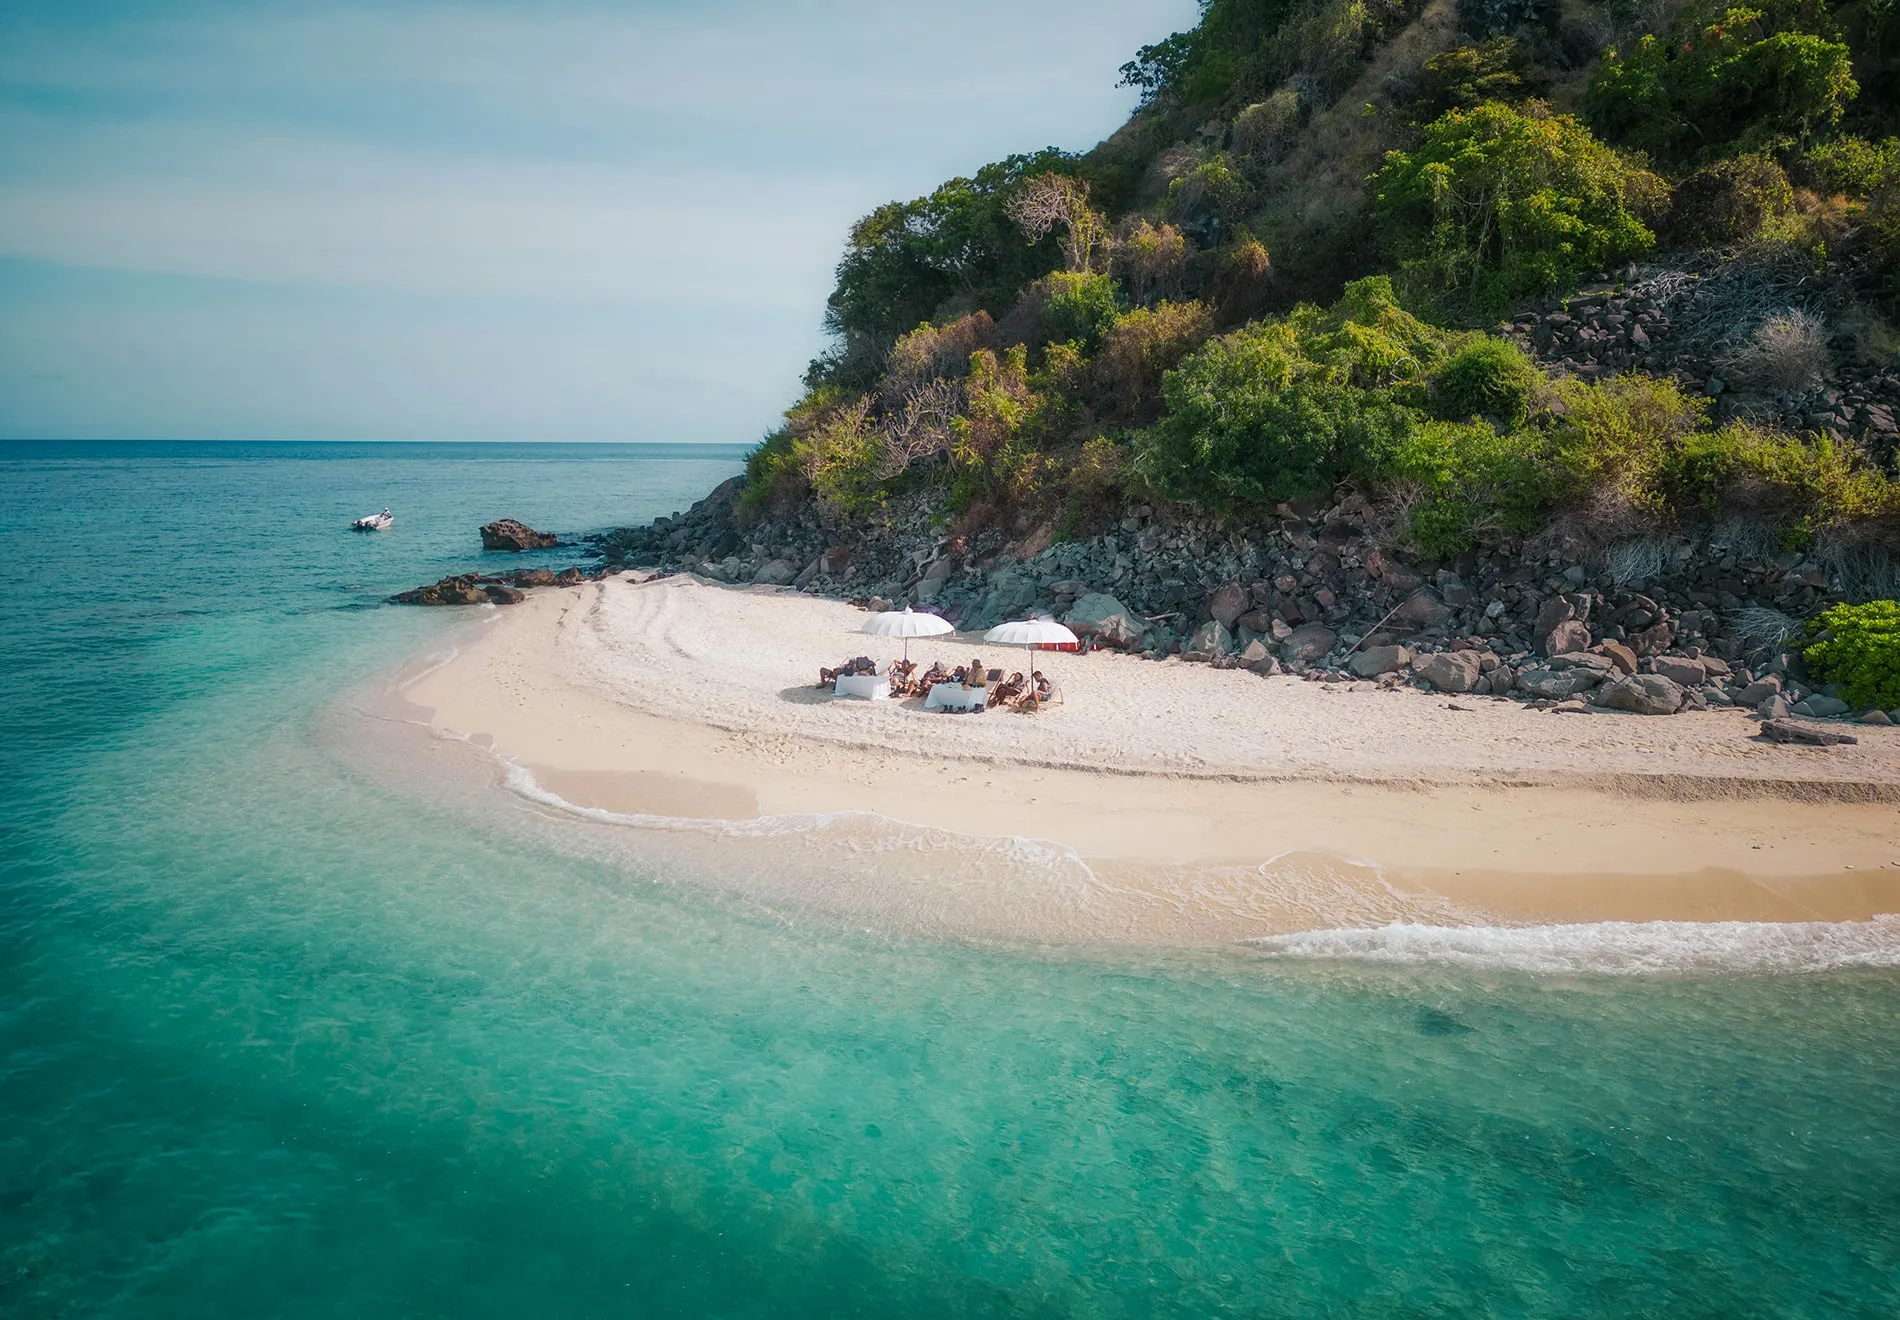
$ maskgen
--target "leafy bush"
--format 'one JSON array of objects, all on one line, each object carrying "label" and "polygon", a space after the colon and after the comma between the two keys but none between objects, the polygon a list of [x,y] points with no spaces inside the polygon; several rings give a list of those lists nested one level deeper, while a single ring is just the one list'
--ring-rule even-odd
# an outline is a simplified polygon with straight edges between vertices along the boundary
[{"label": "leafy bush", "polygon": [[1262,101],[1246,107],[1235,119],[1232,130],[1235,149],[1246,155],[1263,156],[1287,142],[1299,122],[1301,104],[1298,91],[1291,87],[1282,87]]},{"label": "leafy bush", "polygon": [[1170,214],[1178,219],[1191,232],[1211,228],[1217,233],[1220,227],[1230,227],[1237,222],[1252,191],[1250,184],[1229,162],[1224,154],[1219,154],[1195,166],[1170,184],[1165,204]]},{"label": "leafy bush", "polygon": [[988,312],[979,311],[939,327],[927,322],[897,340],[886,360],[883,393],[888,403],[897,405],[914,389],[936,379],[967,375],[971,355],[980,348],[997,348],[998,332]]},{"label": "leafy bush", "polygon": [[770,434],[745,457],[746,484],[740,500],[740,510],[746,512],[761,509],[775,501],[791,499],[795,493],[791,488],[798,472],[792,434],[788,428],[782,428]]},{"label": "leafy bush", "polygon": [[1825,22],[1825,7],[1793,0],[1764,0],[1761,9],[1690,4],[1669,37],[1646,35],[1626,51],[1606,51],[1585,101],[1590,117],[1612,140],[1662,156],[1680,158],[1699,151],[1705,157],[1766,146],[1786,137],[1805,138],[1838,122],[1847,103],[1858,93],[1848,47],[1815,29]]},{"label": "leafy bush", "polygon": [[1058,272],[1047,277],[1049,296],[1044,313],[1044,329],[1047,342],[1079,344],[1086,351],[1092,351],[1104,330],[1114,322],[1120,311],[1114,282],[1106,275],[1072,272]]},{"label": "leafy bush", "polygon": [[1555,406],[1551,424],[1554,462],[1574,488],[1606,489],[1637,508],[1660,513],[1667,505],[1662,474],[1666,458],[1685,437],[1700,429],[1706,420],[1707,400],[1684,393],[1673,379],[1624,374],[1592,385],[1573,379],[1554,383]]},{"label": "leafy bush", "polygon": [[826,326],[844,340],[844,360],[874,360],[899,336],[935,316],[952,299],[965,299],[965,309],[1003,307],[1024,284],[1060,264],[1057,240],[1052,236],[1031,247],[1007,212],[1008,204],[1028,180],[1065,166],[1069,158],[1053,149],[984,166],[973,178],[950,180],[925,198],[884,205],[854,225],[827,305]]},{"label": "leafy bush", "polygon": [[1151,309],[1137,309],[1117,319],[1104,335],[1093,369],[1097,380],[1119,411],[1131,416],[1158,404],[1163,375],[1210,336],[1213,321],[1209,310],[1196,300],[1182,303],[1163,302]]},{"label": "leafy bush", "polygon": [[1900,138],[1889,137],[1878,144],[1850,134],[1808,151],[1805,161],[1825,187],[1858,197],[1865,198],[1900,181]]},{"label": "leafy bush", "polygon": [[1319,493],[1347,476],[1368,470],[1417,425],[1416,417],[1396,396],[1417,381],[1440,354],[1445,336],[1399,309],[1388,280],[1378,277],[1352,284],[1331,311],[1302,306],[1283,320],[1258,323],[1204,345],[1163,378],[1164,416],[1135,442],[1135,459],[1144,478],[1164,495],[1227,509]]},{"label": "leafy bush", "polygon": [[1383,457],[1378,474],[1392,498],[1407,509],[1407,531],[1418,551],[1432,558],[1450,558],[1467,550],[1487,535],[1503,532],[1525,534],[1536,528],[1551,499],[1548,480],[1540,465],[1544,444],[1534,433],[1499,433],[1487,425],[1450,422],[1428,422],[1404,434]]},{"label": "leafy bush", "polygon": [[1483,309],[1572,282],[1581,274],[1648,251],[1654,237],[1639,216],[1659,204],[1666,191],[1658,178],[1595,139],[1578,120],[1534,105],[1521,112],[1494,102],[1469,111],[1452,111],[1427,127],[1417,152],[1390,152],[1373,185],[1387,243],[1409,274],[1430,289]]},{"label": "leafy bush", "polygon": [[1737,510],[1781,527],[1789,542],[1802,542],[1825,524],[1900,511],[1900,490],[1849,447],[1837,446],[1824,437],[1802,438],[1741,423],[1705,430],[1706,400],[1684,393],[1671,379],[1624,375],[1591,386],[1572,380],[1555,384],[1556,406],[1550,423],[1553,496],[1607,491],[1625,505],[1654,514],[1712,515]]},{"label": "leafy bush", "polygon": [[1112,267],[1136,304],[1145,305],[1157,298],[1178,296],[1186,264],[1187,245],[1182,231],[1170,224],[1154,225],[1144,218],[1133,218],[1121,227],[1114,244]]},{"label": "leafy bush", "polygon": [[871,398],[865,396],[828,408],[793,445],[792,453],[799,471],[819,500],[838,513],[855,514],[881,504],[885,496],[882,473],[885,446],[882,437],[870,421]]},{"label": "leafy bush", "polygon": [[1430,406],[1434,415],[1449,422],[1487,415],[1501,420],[1507,428],[1521,425],[1528,416],[1531,397],[1543,380],[1543,375],[1518,346],[1504,339],[1485,337],[1457,351],[1434,372],[1430,383]]},{"label": "leafy bush", "polygon": [[1474,108],[1487,102],[1519,102],[1542,91],[1543,78],[1530,64],[1517,40],[1511,37],[1494,37],[1476,45],[1462,45],[1427,58],[1421,69],[1414,99],[1409,109],[1414,119],[1421,123],[1433,121],[1451,110]]},{"label": "leafy bush", "polygon": [[1811,673],[1825,681],[1842,683],[1846,700],[1856,707],[1900,708],[1900,604],[1892,600],[1876,600],[1860,606],[1841,604],[1831,608],[1809,623],[1810,632],[1820,635],[1803,652]]},{"label": "leafy bush", "polygon": [[1668,229],[1673,240],[1686,246],[1711,247],[1737,244],[1757,236],[1768,222],[1793,210],[1794,196],[1786,171],[1770,157],[1762,154],[1747,154],[1697,170],[1675,187]]},{"label": "leafy bush", "polygon": [[1212,282],[1212,300],[1226,325],[1234,325],[1252,319],[1264,310],[1271,296],[1274,274],[1270,256],[1265,246],[1252,237],[1243,236],[1217,254]]}]

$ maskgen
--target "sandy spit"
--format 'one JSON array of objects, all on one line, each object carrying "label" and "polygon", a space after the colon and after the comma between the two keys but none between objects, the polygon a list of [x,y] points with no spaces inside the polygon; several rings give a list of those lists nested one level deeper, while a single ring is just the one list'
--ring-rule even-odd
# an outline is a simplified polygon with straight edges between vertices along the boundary
[{"label": "sandy spit", "polygon": [[[858,811],[964,836],[1041,839],[1111,869],[1152,900],[1186,874],[1253,873],[1291,855],[1334,858],[1374,889],[1441,901],[1475,921],[1845,921],[1900,908],[1900,729],[1864,728],[1855,747],[1804,750],[1761,743],[1744,714],[1718,711],[1665,718],[1540,713],[1506,701],[1395,690],[1368,692],[1109,654],[1037,657],[1065,688],[1066,703],[1037,714],[943,715],[913,703],[837,700],[813,686],[819,668],[860,653],[892,659],[896,645],[854,634],[864,615],[848,605],[775,590],[628,576],[533,596],[475,631],[454,660],[407,682],[401,695],[443,728],[474,737],[568,803],[619,812],[717,821]],[[1021,668],[1020,656],[961,637],[912,642],[911,658]],[[1244,918],[1195,923],[1193,938],[1255,934],[1311,923],[1262,909]]]}]

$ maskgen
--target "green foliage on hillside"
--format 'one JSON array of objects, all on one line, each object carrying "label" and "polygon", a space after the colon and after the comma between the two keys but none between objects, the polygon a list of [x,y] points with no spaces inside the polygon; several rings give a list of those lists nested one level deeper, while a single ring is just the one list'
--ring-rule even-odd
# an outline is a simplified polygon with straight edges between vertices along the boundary
[{"label": "green foliage on hillside", "polygon": [[1745,252],[1770,240],[1823,268],[1842,249],[1900,298],[1900,137],[1900,28],[1888,0],[1853,0],[1836,20],[1823,0],[1674,0],[1652,7],[1466,1],[1453,24],[1445,0],[1205,0],[1199,25],[1142,49],[1122,72],[1144,103],[1127,127],[1092,152],[1015,155],[916,199],[882,206],[852,229],[825,316],[835,345],[808,373],[808,393],[748,461],[748,508],[812,500],[845,517],[881,516],[894,492],[923,490],[966,516],[1083,527],[1130,495],[1255,517],[1282,500],[1355,484],[1422,553],[1451,556],[1493,537],[1531,534],[1553,516],[1682,519],[1742,511],[1797,542],[1838,521],[1900,512],[1893,484],[1854,447],[1747,425],[1712,426],[1704,398],[1635,373],[1593,384],[1550,378],[1515,346],[1471,327],[1670,244]]},{"label": "green foliage on hillside", "polygon": [[1842,683],[1846,701],[1858,707],[1900,708],[1900,604],[1892,600],[1877,600],[1861,605],[1840,604],[1828,610],[1811,622],[1810,631],[1820,636],[1804,650],[1810,671],[1824,682]]},{"label": "green foliage on hillside", "polygon": [[1586,100],[1593,120],[1612,138],[1664,158],[1704,158],[1771,145],[1782,139],[1805,140],[1819,130],[1833,127],[1857,92],[1849,46],[1838,40],[1825,6],[1812,0],[1764,0],[1762,8],[1690,4],[1666,34],[1646,33],[1627,49],[1606,51]]},{"label": "green foliage on hillside", "polygon": [[1664,190],[1660,180],[1623,155],[1599,142],[1580,121],[1533,106],[1523,111],[1493,102],[1468,111],[1452,110],[1426,128],[1418,150],[1391,152],[1373,186],[1388,245],[1401,267],[1424,288],[1480,308],[1499,308],[1513,299],[1573,283],[1580,274],[1647,253],[1655,238],[1641,217],[1658,209]]}]

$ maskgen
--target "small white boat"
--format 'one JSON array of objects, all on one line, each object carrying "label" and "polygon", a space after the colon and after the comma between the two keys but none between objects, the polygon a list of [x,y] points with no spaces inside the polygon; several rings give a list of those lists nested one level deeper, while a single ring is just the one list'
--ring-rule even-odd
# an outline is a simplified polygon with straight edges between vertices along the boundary
[{"label": "small white boat", "polygon": [[351,525],[353,530],[364,531],[380,531],[387,530],[393,525],[393,514],[386,508],[378,514],[366,516],[353,521]]}]

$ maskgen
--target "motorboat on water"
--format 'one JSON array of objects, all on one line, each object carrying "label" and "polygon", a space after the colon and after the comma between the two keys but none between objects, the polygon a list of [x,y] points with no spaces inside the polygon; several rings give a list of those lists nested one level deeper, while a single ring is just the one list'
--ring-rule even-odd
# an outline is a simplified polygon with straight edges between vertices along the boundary
[{"label": "motorboat on water", "polygon": [[359,518],[353,521],[351,525],[353,530],[362,531],[387,531],[393,524],[393,513],[386,507],[380,513]]}]

